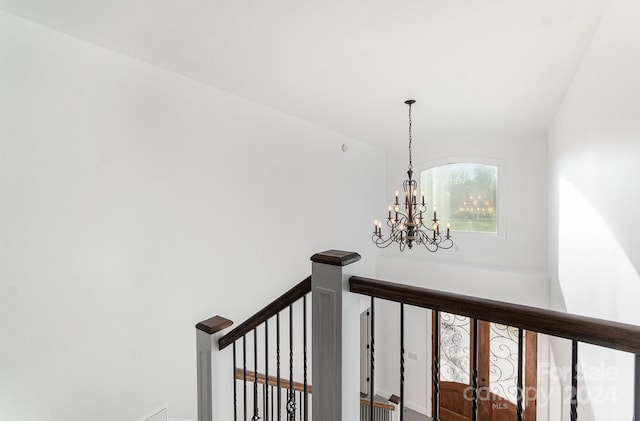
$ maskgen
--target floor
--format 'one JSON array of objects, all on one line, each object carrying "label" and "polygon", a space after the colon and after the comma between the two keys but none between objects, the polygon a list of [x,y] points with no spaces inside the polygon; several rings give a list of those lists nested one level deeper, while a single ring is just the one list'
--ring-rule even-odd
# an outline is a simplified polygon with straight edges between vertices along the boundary
[{"label": "floor", "polygon": [[405,408],[404,411],[404,421],[431,421],[432,419],[433,418],[429,417],[407,408]]}]

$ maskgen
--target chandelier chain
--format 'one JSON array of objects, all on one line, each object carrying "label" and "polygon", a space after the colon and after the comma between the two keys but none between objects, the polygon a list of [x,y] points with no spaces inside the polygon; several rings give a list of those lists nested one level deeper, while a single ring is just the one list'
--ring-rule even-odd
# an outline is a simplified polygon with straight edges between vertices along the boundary
[{"label": "chandelier chain", "polygon": [[409,104],[409,170],[412,170],[412,116],[411,114],[412,104]]}]

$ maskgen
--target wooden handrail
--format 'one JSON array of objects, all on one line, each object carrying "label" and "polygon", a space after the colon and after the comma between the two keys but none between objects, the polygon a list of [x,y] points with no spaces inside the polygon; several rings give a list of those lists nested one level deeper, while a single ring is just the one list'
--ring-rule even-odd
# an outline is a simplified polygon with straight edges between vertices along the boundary
[{"label": "wooden handrail", "polygon": [[[374,408],[378,408],[390,411],[394,411],[396,407],[394,405],[390,404],[386,404],[382,402],[374,401]],[[370,406],[370,398],[360,398],[360,405],[363,406]]]},{"label": "wooden handrail", "polygon": [[640,354],[640,326],[632,325],[527,306],[451,293],[356,276],[350,277],[350,291],[356,293],[440,311],[452,313],[481,320],[494,322],[541,333],[636,354]]},{"label": "wooden handrail", "polygon": [[[291,385],[290,381],[288,379],[280,378],[280,389],[290,389]],[[293,381],[293,387],[294,391],[299,392],[304,392],[304,384]],[[236,379],[240,380],[244,379],[243,369],[236,367],[235,372]],[[278,386],[277,377],[269,376],[268,379],[268,385],[276,387]],[[246,371],[247,378],[247,382],[253,383],[255,378],[255,373],[252,371]],[[258,378],[257,380],[258,384],[265,384],[267,381],[266,376],[262,373],[258,373]],[[312,386],[307,384],[307,393],[310,394],[312,393]]]},{"label": "wooden handrail", "polygon": [[[278,387],[278,382],[277,377],[271,376],[267,377],[262,373],[257,373],[257,384],[267,384],[270,386]],[[374,407],[392,411],[396,409],[394,405],[374,401]],[[293,390],[297,392],[304,392],[304,384],[294,381],[292,384]],[[292,386],[289,380],[282,378],[280,380],[280,388],[288,390]],[[247,382],[252,383],[255,381],[255,372],[246,370],[246,378]],[[242,368],[235,368],[235,378],[239,380],[244,380],[244,373]],[[370,406],[370,400],[367,398],[360,398],[360,405],[365,406]],[[307,393],[312,395],[312,386],[307,384]]]},{"label": "wooden handrail", "polygon": [[251,331],[279,312],[286,308],[297,300],[311,291],[311,276],[309,276],[248,319],[223,337],[219,339],[218,344],[220,351]]}]

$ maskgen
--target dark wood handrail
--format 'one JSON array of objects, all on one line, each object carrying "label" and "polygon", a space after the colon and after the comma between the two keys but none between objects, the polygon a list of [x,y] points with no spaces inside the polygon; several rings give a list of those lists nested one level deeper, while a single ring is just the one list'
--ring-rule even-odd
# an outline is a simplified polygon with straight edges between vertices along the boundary
[{"label": "dark wood handrail", "polygon": [[311,276],[309,276],[269,304],[223,337],[219,339],[218,344],[220,351],[238,339],[250,332],[270,318],[284,309],[311,291]]},{"label": "dark wood handrail", "polygon": [[[300,392],[304,391],[304,384],[295,381],[292,383],[293,391]],[[290,380],[282,378],[280,380],[280,389],[289,389],[291,386]],[[236,379],[243,381],[244,377],[243,369],[236,367],[235,371],[235,375]],[[246,371],[247,382],[253,383],[255,378],[255,373],[252,371]],[[272,386],[277,387],[278,385],[277,377],[269,376],[268,379],[268,385]],[[267,383],[266,376],[262,373],[258,373],[258,378],[257,380],[258,384],[263,384]],[[307,393],[310,394],[312,393],[312,386],[307,384]]]},{"label": "dark wood handrail", "polygon": [[498,323],[554,336],[628,352],[640,355],[640,326],[632,325],[572,314],[493,300],[479,298],[379,280],[353,276],[350,280],[350,291],[356,293],[440,311],[452,313],[476,319]]},{"label": "dark wood handrail", "polygon": [[[378,408],[390,411],[395,411],[395,406],[391,404],[386,404],[382,402],[374,401],[374,408]],[[370,406],[370,398],[360,398],[360,405],[363,406]]]},{"label": "dark wood handrail", "polygon": [[[295,382],[291,383],[288,379],[280,378],[280,389],[289,389],[292,387],[295,392],[304,392],[304,383]],[[262,385],[267,384],[274,387],[278,387],[278,381],[277,377],[271,376],[266,377],[264,373],[257,373],[257,383]],[[382,402],[374,401],[374,407],[377,408],[393,411],[395,410],[395,406],[391,404],[386,404]],[[235,367],[235,378],[239,380],[244,380],[244,373],[242,368]],[[246,381],[253,384],[255,377],[255,372],[247,370],[246,373]],[[370,406],[370,399],[366,398],[360,398],[360,405],[365,406]],[[312,386],[307,384],[306,389],[308,394],[312,394]]]}]

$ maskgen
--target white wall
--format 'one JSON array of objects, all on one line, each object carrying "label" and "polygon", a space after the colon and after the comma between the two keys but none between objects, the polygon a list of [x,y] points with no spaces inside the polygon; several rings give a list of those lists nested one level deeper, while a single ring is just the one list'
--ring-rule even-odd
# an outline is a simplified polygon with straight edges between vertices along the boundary
[{"label": "white wall", "polygon": [[[637,303],[640,296],[640,224],[636,223],[640,202],[640,41],[640,3],[633,0],[611,0],[549,133],[549,268],[551,276],[551,298],[554,306],[571,312],[636,324],[640,323]],[[590,394],[588,403],[580,406],[580,417],[586,419],[632,419],[632,359],[630,355],[584,346],[580,350],[580,365],[587,371],[594,369],[597,375],[612,369],[613,374],[604,378],[585,378]],[[555,359],[568,365],[567,345],[555,341],[553,350]],[[601,361],[608,361],[605,367],[600,366]]]},{"label": "white wall", "polygon": [[[479,133],[438,135],[426,133],[422,135],[414,135],[413,146],[413,160],[416,173],[436,163],[476,159],[493,161],[500,167],[499,180],[499,217],[504,228],[499,237],[456,233],[454,240],[458,249],[433,254],[417,249],[402,254],[390,246],[386,254],[419,256],[423,260],[455,263],[463,262],[531,270],[545,269],[547,264],[546,245],[546,158],[546,134],[497,134]],[[387,190],[385,198],[390,204],[394,190],[401,190],[402,182],[406,177],[408,154],[405,142],[389,155],[387,170]],[[419,114],[416,107],[414,114],[414,125],[421,124],[417,119]],[[386,216],[386,207],[380,211],[381,218]]]},{"label": "white wall", "polygon": [[[400,253],[391,246],[377,261],[377,276],[382,279],[471,295],[545,307],[548,302],[548,279],[546,271],[547,220],[546,207],[546,135],[498,134],[459,134],[414,136],[413,149],[414,169],[426,169],[432,163],[470,159],[488,160],[500,164],[499,209],[503,230],[499,236],[458,233],[453,233],[457,248],[433,253],[417,248]],[[421,411],[430,410],[430,403],[426,396],[430,383],[423,374],[425,369],[430,370],[431,346],[430,322],[425,314],[420,321],[421,325],[411,329],[409,335],[412,346],[406,345],[406,350],[417,355],[417,360],[407,360],[408,372],[412,374],[407,377],[407,405]],[[394,340],[382,342],[378,347],[379,389],[384,392],[399,393],[398,368],[398,343]],[[387,201],[391,200],[393,191],[400,189],[406,176],[407,152],[404,145],[388,158],[387,183]],[[380,318],[378,335],[395,335],[399,319],[397,305],[381,305],[381,310],[387,313]],[[417,107],[414,114],[414,125],[419,114]],[[543,349],[540,358],[546,358]]]},{"label": "white wall", "polygon": [[[116,54],[5,13],[0,13],[0,294],[0,420],[134,420],[167,402],[173,418],[195,419],[195,323],[218,313],[239,322],[310,273],[310,254],[330,248],[352,249],[363,254],[362,274],[373,274],[375,251],[370,244],[370,215],[385,206],[382,197],[385,161],[383,151],[146,64]],[[350,148],[346,154],[340,150],[343,142]]]}]

